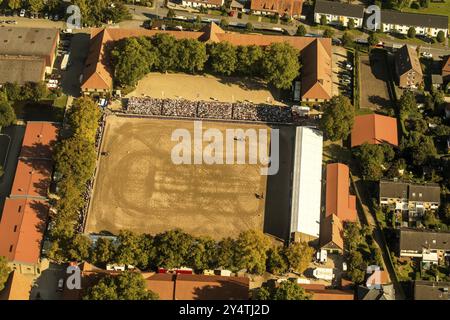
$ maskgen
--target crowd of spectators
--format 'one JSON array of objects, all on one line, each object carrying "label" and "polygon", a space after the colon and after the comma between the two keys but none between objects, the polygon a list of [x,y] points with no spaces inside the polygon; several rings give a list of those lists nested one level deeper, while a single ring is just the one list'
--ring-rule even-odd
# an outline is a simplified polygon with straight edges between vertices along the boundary
[{"label": "crowd of spectators", "polygon": [[200,101],[190,101],[182,99],[158,99],[147,97],[131,97],[128,101],[125,112],[138,115],[163,116],[189,118],[234,120],[288,123],[292,123],[292,109],[289,107],[282,107],[264,104],[238,103],[231,103]]}]

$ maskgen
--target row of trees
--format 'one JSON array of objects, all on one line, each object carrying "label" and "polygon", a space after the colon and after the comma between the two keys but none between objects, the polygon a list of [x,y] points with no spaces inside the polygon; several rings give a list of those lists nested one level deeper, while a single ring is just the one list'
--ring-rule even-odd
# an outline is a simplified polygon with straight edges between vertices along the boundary
[{"label": "row of trees", "polygon": [[131,1],[113,0],[75,0],[71,1],[51,0],[0,0],[0,5],[7,9],[18,10],[23,8],[34,14],[45,13],[60,14],[62,16],[68,15],[66,11],[67,7],[73,4],[77,5],[80,8],[82,21],[82,25],[93,26],[99,26],[103,23],[111,22],[116,23],[126,19],[131,19],[131,16],[124,4]]},{"label": "row of trees", "polygon": [[83,97],[74,101],[68,113],[67,119],[72,131],[69,136],[61,140],[57,146],[54,158],[56,165],[57,178],[58,189],[57,193],[58,199],[54,205],[56,213],[52,215],[51,228],[51,236],[54,241],[50,252],[50,256],[57,259],[65,256],[65,251],[73,239],[76,225],[79,217],[80,209],[84,204],[82,195],[86,188],[87,181],[91,178],[95,168],[96,155],[95,144],[96,131],[101,114],[97,105],[91,98]]},{"label": "row of trees", "polygon": [[235,239],[225,238],[219,241],[215,241],[208,237],[194,237],[176,228],[153,236],[148,234],[136,234],[130,231],[120,231],[116,243],[107,238],[99,238],[94,246],[89,238],[81,234],[76,234],[66,248],[67,259],[78,261],[87,261],[102,267],[109,263],[133,265],[143,270],[155,270],[160,267],[169,269],[184,266],[190,267],[197,271],[222,267],[234,271],[245,269],[250,273],[259,274],[269,271],[278,274],[284,273],[289,270],[301,273],[306,269],[313,256],[313,249],[305,243],[295,243],[287,247],[272,247],[268,238],[262,232],[251,230],[243,232]]},{"label": "row of trees", "polygon": [[167,34],[158,34],[150,38],[146,37],[129,38],[118,41],[111,51],[111,56],[114,67],[114,76],[117,86],[135,86],[140,79],[151,71],[158,71],[162,72],[175,71],[190,73],[198,73],[206,71],[222,75],[230,75],[234,74],[262,78],[276,87],[283,89],[290,88],[292,82],[299,74],[300,65],[298,55],[298,51],[287,43],[275,43],[264,49],[256,45],[248,46],[234,46],[227,42],[206,44],[195,39],[184,39],[178,40]]}]

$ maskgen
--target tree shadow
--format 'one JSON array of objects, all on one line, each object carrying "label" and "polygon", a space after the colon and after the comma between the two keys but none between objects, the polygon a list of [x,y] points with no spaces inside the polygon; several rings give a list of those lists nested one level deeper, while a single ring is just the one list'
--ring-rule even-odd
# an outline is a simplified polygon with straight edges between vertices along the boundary
[{"label": "tree shadow", "polygon": [[249,285],[244,283],[236,280],[229,276],[226,280],[216,280],[217,285],[208,285],[196,287],[193,290],[193,299],[196,300],[249,300]]}]

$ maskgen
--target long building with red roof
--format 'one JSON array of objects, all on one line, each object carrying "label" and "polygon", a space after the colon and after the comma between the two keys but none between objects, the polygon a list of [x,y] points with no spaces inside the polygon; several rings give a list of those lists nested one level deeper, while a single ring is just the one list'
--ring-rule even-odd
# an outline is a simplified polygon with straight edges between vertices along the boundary
[{"label": "long building with red roof", "polygon": [[57,139],[58,131],[58,125],[50,122],[28,122],[26,128],[18,163],[10,196],[6,199],[0,222],[0,256],[5,256],[13,270],[23,273],[38,273],[40,260],[41,244],[45,232],[50,207],[48,201],[48,189],[50,185],[53,168],[52,152]]},{"label": "long building with red roof", "polygon": [[273,43],[287,42],[300,52],[303,66],[301,73],[302,82],[301,91],[302,101],[319,102],[329,100],[332,96],[332,46],[330,38],[322,38],[270,35],[246,34],[227,32],[213,23],[198,32],[133,29],[108,28],[104,29],[92,29],[91,33],[90,48],[86,62],[83,77],[82,90],[84,94],[99,94],[113,91],[113,73],[106,54],[106,47],[119,40],[130,37],[145,36],[150,37],[160,33],[170,34],[177,39],[196,39],[203,42],[228,42],[236,46],[256,45],[265,47]]}]

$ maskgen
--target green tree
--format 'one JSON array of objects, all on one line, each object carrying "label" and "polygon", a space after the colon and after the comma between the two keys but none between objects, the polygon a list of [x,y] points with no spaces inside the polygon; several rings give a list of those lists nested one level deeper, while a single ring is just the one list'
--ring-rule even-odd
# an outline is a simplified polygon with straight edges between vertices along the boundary
[{"label": "green tree", "polygon": [[432,138],[429,136],[424,135],[419,132],[414,131],[410,132],[409,136],[403,138],[401,145],[401,149],[403,152],[407,160],[414,165],[419,167],[424,165],[428,160],[433,158],[437,155],[437,151]]},{"label": "green tree", "polygon": [[264,55],[263,49],[259,46],[255,45],[248,46],[237,46],[237,60],[238,60],[236,72],[243,75],[251,76],[255,76],[261,74],[261,67],[262,59]]},{"label": "green tree", "polygon": [[11,271],[11,270],[8,265],[6,258],[2,256],[0,256],[0,292],[2,291],[8,278],[9,274]]},{"label": "green tree", "polygon": [[349,30],[353,30],[355,27],[355,20],[353,19],[349,19],[347,26],[347,27]]},{"label": "green tree", "polygon": [[384,168],[388,167],[388,165],[392,160],[394,156],[394,152],[391,146],[386,144],[371,144],[365,143],[354,150],[354,155],[358,162],[361,168],[362,174],[364,180],[375,181],[380,180],[383,175]]},{"label": "green tree", "polygon": [[115,261],[120,264],[131,265],[138,265],[140,261],[146,253],[142,251],[141,242],[141,237],[138,235],[128,230],[120,230],[119,234],[117,239],[118,245],[116,249],[116,254]]},{"label": "green tree", "polygon": [[146,289],[145,281],[141,274],[137,272],[125,271],[116,276],[112,275],[107,275],[101,279],[98,283],[89,289],[87,294],[82,298],[85,300],[155,300],[159,299],[158,295],[155,293]]},{"label": "green tree", "polygon": [[6,127],[15,123],[16,119],[15,113],[13,108],[12,107],[9,102],[1,100],[0,101],[0,127]]},{"label": "green tree", "polygon": [[283,248],[284,247],[274,247],[270,249],[269,249],[268,253],[267,264],[267,271],[268,271],[276,275],[281,275],[285,273],[288,269],[288,267],[286,259],[284,255]]},{"label": "green tree", "polygon": [[190,254],[186,258],[186,264],[194,269],[198,271],[213,268],[215,268],[216,265],[214,252],[216,249],[216,244],[214,240],[210,238],[206,237],[200,237],[191,242],[191,245],[189,249]]},{"label": "green tree", "polygon": [[442,30],[438,32],[436,38],[436,40],[440,43],[444,43],[445,41],[445,34]]},{"label": "green tree", "polygon": [[169,9],[166,16],[168,18],[174,18],[176,15],[175,11],[173,9]]},{"label": "green tree", "polygon": [[256,300],[309,300],[312,298],[311,295],[306,293],[304,289],[294,282],[289,280],[281,282],[278,286],[274,287],[276,288],[271,288],[266,284],[261,287],[257,292]]},{"label": "green tree", "polygon": [[153,50],[151,43],[147,38],[126,38],[119,42],[111,52],[112,61],[114,68],[114,79],[118,85],[123,87],[128,86],[135,86],[140,79],[150,72],[152,67],[158,63],[159,64],[158,56],[155,49]]},{"label": "green tree", "polygon": [[183,39],[179,41],[178,50],[178,68],[182,71],[192,73],[198,72],[203,70],[207,59],[206,48],[205,44],[197,40],[193,39]]},{"label": "green tree", "polygon": [[219,43],[213,43],[208,46],[209,62],[212,71],[219,74],[228,75],[232,74],[236,70],[237,64],[237,55],[236,48],[227,42],[221,42]]},{"label": "green tree", "polygon": [[8,3],[8,5],[11,10],[15,10],[20,9],[21,5],[21,0],[9,0]]},{"label": "green tree", "polygon": [[274,43],[266,47],[262,63],[262,70],[266,81],[267,81],[279,89],[287,89],[291,87],[293,81],[299,74],[300,66],[298,54],[297,50],[287,43]]},{"label": "green tree", "polygon": [[326,28],[324,32],[323,33],[323,37],[328,38],[332,38],[334,35],[334,31],[330,28]]},{"label": "green tree", "polygon": [[29,6],[32,13],[38,13],[42,11],[45,5],[45,4],[44,0],[28,0]]},{"label": "green tree", "polygon": [[353,37],[349,34],[351,33],[345,32],[342,37],[342,42],[345,47],[349,47],[353,46]]},{"label": "green tree", "polygon": [[400,118],[403,120],[409,116],[411,114],[417,110],[417,106],[415,96],[413,92],[409,90],[405,90],[398,102],[398,107],[400,115]]},{"label": "green tree", "polygon": [[152,39],[152,43],[157,49],[158,60],[156,64],[157,68],[162,72],[165,72],[169,70],[173,70],[177,69],[178,65],[178,43],[176,39],[172,35],[159,33],[155,35]]},{"label": "green tree", "polygon": [[302,37],[306,35],[307,31],[304,25],[302,24],[298,26],[296,33],[297,36],[302,36]]},{"label": "green tree", "polygon": [[223,18],[222,18],[220,22],[220,26],[221,28],[225,29],[227,28],[229,24],[227,19]]},{"label": "green tree", "polygon": [[254,29],[254,27],[252,23],[248,22],[247,24],[246,22],[245,28],[247,31],[252,32]]},{"label": "green tree", "polygon": [[370,32],[367,40],[370,46],[374,46],[378,44],[379,42],[379,38],[377,34],[373,32]]},{"label": "green tree", "polygon": [[407,34],[409,38],[415,38],[416,36],[416,29],[414,27],[410,27],[408,30]]},{"label": "green tree", "polygon": [[327,19],[325,15],[321,15],[320,20],[320,24],[323,25],[323,26],[328,24],[328,23]]},{"label": "green tree", "polygon": [[235,252],[236,264],[239,269],[247,269],[249,273],[262,274],[266,270],[266,266],[267,252],[270,246],[270,241],[262,232],[253,230],[248,230],[240,234],[236,240],[236,250]]},{"label": "green tree", "polygon": [[107,264],[113,262],[116,252],[115,247],[113,243],[110,239],[106,238],[99,238],[96,242],[94,247],[92,251],[92,261],[96,264],[106,265]]},{"label": "green tree", "polygon": [[235,256],[235,252],[236,244],[235,240],[229,237],[223,239],[218,243],[217,256],[217,263],[218,267],[221,267],[227,269],[236,270]]},{"label": "green tree", "polygon": [[289,245],[285,250],[285,254],[288,264],[289,269],[300,274],[301,274],[305,271],[312,260],[314,252],[314,248],[310,246],[305,242],[294,242]]},{"label": "green tree", "polygon": [[191,253],[190,250],[193,246],[194,237],[178,229],[175,229],[156,235],[154,240],[155,244],[155,251],[154,262],[156,267],[171,268],[177,268],[185,266]]},{"label": "green tree", "polygon": [[335,96],[329,101],[323,104],[323,115],[321,121],[321,127],[325,134],[328,139],[332,141],[336,141],[342,139],[346,139],[350,133],[353,127],[355,112],[354,106],[353,106],[348,98],[344,96]]},{"label": "green tree", "polygon": [[68,117],[68,121],[70,125],[73,130],[73,135],[81,140],[85,140],[92,144],[95,142],[96,131],[98,126],[98,122],[100,118],[101,113],[97,105],[93,100],[88,97],[82,97],[75,100],[70,110]]},{"label": "green tree", "polygon": [[68,254],[71,260],[80,262],[85,261],[90,261],[91,251],[92,242],[91,241],[88,237],[82,234],[76,234],[72,240],[70,244],[70,247],[68,251]]}]

